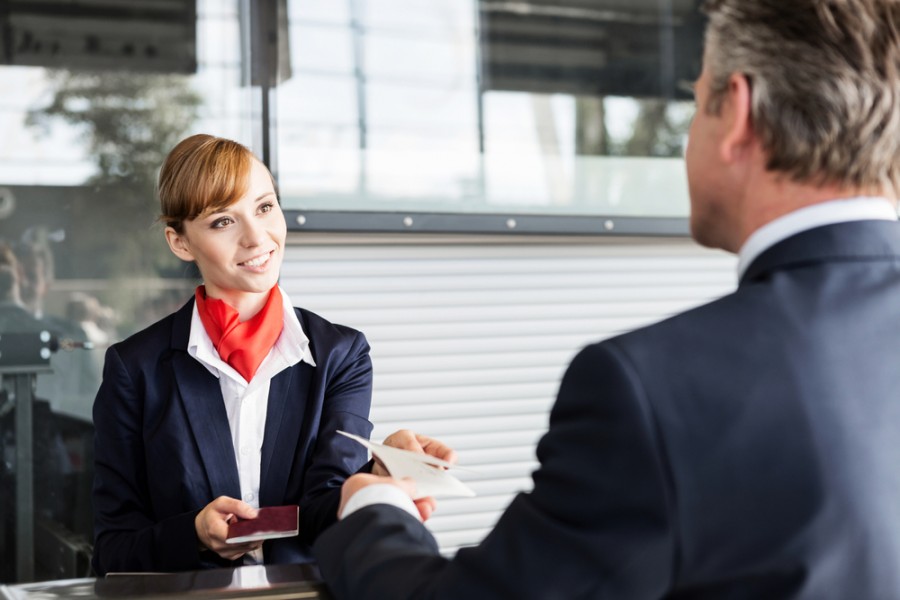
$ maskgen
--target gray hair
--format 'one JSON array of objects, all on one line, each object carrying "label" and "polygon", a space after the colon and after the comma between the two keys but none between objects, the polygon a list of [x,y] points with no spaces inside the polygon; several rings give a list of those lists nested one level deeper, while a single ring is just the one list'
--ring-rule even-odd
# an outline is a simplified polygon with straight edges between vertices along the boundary
[{"label": "gray hair", "polygon": [[711,77],[709,103],[701,109],[718,114],[733,72],[745,75],[752,89],[751,112],[754,127],[768,155],[767,169],[782,172],[797,182],[851,186],[864,190],[900,192],[900,0],[707,0],[704,8],[708,15],[705,62]]}]

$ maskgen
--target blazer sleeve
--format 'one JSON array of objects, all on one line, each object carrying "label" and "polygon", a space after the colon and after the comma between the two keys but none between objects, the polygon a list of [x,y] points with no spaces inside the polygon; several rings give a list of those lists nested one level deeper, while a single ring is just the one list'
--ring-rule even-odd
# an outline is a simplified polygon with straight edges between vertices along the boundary
[{"label": "blazer sleeve", "polygon": [[100,577],[111,571],[171,571],[200,568],[199,544],[193,520],[200,510],[185,513],[159,521],[153,518],[152,493],[148,488],[143,439],[142,414],[143,400],[116,348],[112,346],[106,352],[103,379],[93,406],[95,467],[93,498],[95,543],[92,564],[95,571]]},{"label": "blazer sleeve", "polygon": [[369,353],[369,345],[362,332],[356,332],[347,352],[339,357],[334,357],[335,365],[333,371],[329,368],[322,410],[315,446],[305,477],[305,481],[300,503],[300,541],[309,544],[327,527],[335,522],[340,499],[341,486],[346,478],[365,467],[368,459],[366,448],[336,432],[339,430],[369,438],[373,425],[368,421],[372,392],[372,365]]},{"label": "blazer sleeve", "polygon": [[535,472],[533,491],[517,495],[492,531],[477,547],[461,549],[452,560],[439,555],[436,543],[421,523],[400,509],[386,505],[372,505],[351,515],[321,535],[314,548],[321,572],[336,598],[626,598],[635,599],[663,597],[673,577],[675,548],[670,478],[642,387],[625,357],[611,342],[586,348],[574,359],[563,379],[548,431],[538,446],[539,469]]}]

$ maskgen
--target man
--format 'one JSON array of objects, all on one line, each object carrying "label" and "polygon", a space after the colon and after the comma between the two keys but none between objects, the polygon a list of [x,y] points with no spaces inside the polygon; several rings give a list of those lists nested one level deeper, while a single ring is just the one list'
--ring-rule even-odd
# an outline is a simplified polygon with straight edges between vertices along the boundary
[{"label": "man", "polygon": [[[78,350],[56,352],[51,360],[52,372],[41,374],[37,379],[35,395],[50,401],[54,410],[70,414],[89,416],[92,403],[100,382],[102,351]],[[21,303],[33,318],[42,322],[42,328],[48,330],[56,337],[84,344],[90,341],[82,326],[77,322],[45,312],[44,306],[54,280],[54,267],[53,254],[47,242],[20,241],[12,246],[19,264]]]},{"label": "man", "polygon": [[15,263],[10,264],[0,262],[0,335],[13,332],[22,333],[38,332],[46,328],[39,320],[33,317],[23,305],[19,290],[19,277]]},{"label": "man", "polygon": [[586,348],[574,360],[563,379],[547,435],[540,441],[533,491],[516,497],[485,541],[446,560],[401,493],[408,484],[371,476],[350,478],[344,485],[341,521],[323,534],[316,547],[320,569],[337,598],[609,598],[900,599],[900,231],[895,204],[900,181],[900,3],[896,0],[714,0],[706,3],[709,16],[703,73],[696,84],[697,109],[686,157],[692,206],[691,233],[702,244],[739,253],[740,284],[733,294],[655,325]]}]

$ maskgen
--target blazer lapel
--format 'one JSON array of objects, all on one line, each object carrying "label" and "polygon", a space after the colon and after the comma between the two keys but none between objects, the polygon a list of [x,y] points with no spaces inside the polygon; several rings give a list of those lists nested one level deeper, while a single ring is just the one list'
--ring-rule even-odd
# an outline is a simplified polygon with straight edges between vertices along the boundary
[{"label": "blazer lapel", "polygon": [[282,504],[290,473],[296,466],[293,462],[305,411],[306,388],[310,385],[310,366],[302,362],[281,372],[271,380],[263,445],[261,453],[260,492],[260,506]]},{"label": "blazer lapel", "polygon": [[218,380],[202,365],[187,353],[187,343],[193,304],[192,299],[176,316],[173,334],[173,348],[177,350],[173,357],[173,369],[183,405],[209,481],[213,497],[224,495],[234,498],[241,498],[239,479],[230,430]]}]

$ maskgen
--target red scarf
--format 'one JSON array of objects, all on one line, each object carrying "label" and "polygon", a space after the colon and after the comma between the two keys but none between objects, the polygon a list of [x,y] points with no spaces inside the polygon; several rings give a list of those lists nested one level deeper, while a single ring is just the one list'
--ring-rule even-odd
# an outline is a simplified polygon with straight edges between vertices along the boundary
[{"label": "red scarf", "polygon": [[284,318],[282,296],[277,285],[273,287],[263,308],[255,315],[246,321],[240,322],[237,310],[222,300],[206,297],[205,285],[196,287],[195,299],[199,315],[204,327],[221,359],[231,366],[249,382],[262,362],[276,342],[283,328]]}]

